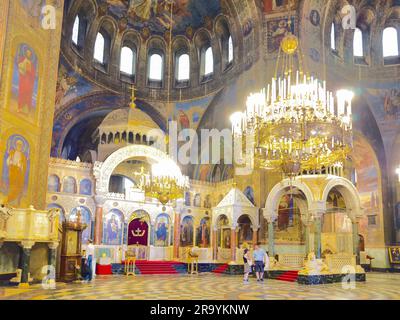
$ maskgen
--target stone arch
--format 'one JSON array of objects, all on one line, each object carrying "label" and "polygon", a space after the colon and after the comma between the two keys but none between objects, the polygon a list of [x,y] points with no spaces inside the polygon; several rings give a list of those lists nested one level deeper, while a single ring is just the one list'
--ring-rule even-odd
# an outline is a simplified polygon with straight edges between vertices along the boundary
[{"label": "stone arch", "polygon": [[324,208],[326,208],[326,203],[328,199],[329,194],[334,188],[342,195],[346,205],[347,213],[350,218],[354,218],[360,215],[362,211],[360,198],[358,192],[356,188],[348,179],[340,177],[335,177],[329,181],[325,187],[322,194],[322,199]]},{"label": "stone arch", "polygon": [[231,227],[235,225],[234,224],[231,216],[232,216],[229,212],[223,211],[221,211],[216,214],[212,216],[212,225],[216,230],[218,226],[218,223],[221,217],[226,217],[229,223],[227,225]]},{"label": "stone arch", "polygon": [[[96,180],[96,194],[103,195],[108,193],[108,187],[110,179],[112,174],[119,164],[127,160],[134,158],[145,158],[151,161],[151,162],[158,163],[162,161],[172,161],[172,159],[165,153],[160,150],[154,148],[149,146],[143,145],[131,145],[126,147],[125,147],[118,150],[109,156],[106,161],[102,163],[96,162],[94,166],[94,173]],[[181,174],[180,168],[174,163],[176,167],[172,169],[177,171]]]},{"label": "stone arch", "polygon": [[269,194],[266,201],[265,205],[264,214],[264,218],[277,217],[278,213],[279,204],[281,199],[283,195],[287,193],[288,188],[296,189],[302,192],[305,197],[305,202],[300,202],[302,209],[308,208],[312,208],[312,205],[315,199],[313,194],[310,188],[304,183],[299,179],[289,180],[291,179],[286,179],[281,182],[275,185]]},{"label": "stone arch", "polygon": [[258,229],[259,228],[259,224],[255,216],[252,215],[248,213],[243,213],[237,216],[235,224],[238,225],[239,221],[242,217],[248,217],[251,223],[251,227],[254,229]]}]

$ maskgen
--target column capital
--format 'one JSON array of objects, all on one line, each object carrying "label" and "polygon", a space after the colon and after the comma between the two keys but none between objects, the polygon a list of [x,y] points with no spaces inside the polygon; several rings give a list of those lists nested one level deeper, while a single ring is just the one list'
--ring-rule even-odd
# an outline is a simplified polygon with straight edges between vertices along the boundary
[{"label": "column capital", "polygon": [[35,245],[35,241],[21,241],[19,245],[24,249],[33,249],[31,248]]},{"label": "column capital", "polygon": [[269,223],[274,222],[278,217],[278,213],[277,211],[273,212],[267,211],[267,209],[265,208],[262,209],[263,216]]},{"label": "column capital", "polygon": [[54,250],[56,250],[58,248],[59,244],[59,242],[52,242],[48,243],[48,245],[49,249]]},{"label": "column capital", "polygon": [[321,219],[322,217],[326,212],[327,211],[315,210],[309,210],[309,220],[314,221],[318,219]]},{"label": "column capital", "polygon": [[256,226],[258,227],[252,227],[252,231],[254,232],[258,232],[258,231],[260,228],[260,226]]},{"label": "column capital", "polygon": [[107,200],[105,196],[106,195],[96,195],[95,197],[95,201],[96,207],[103,207],[105,203]]}]

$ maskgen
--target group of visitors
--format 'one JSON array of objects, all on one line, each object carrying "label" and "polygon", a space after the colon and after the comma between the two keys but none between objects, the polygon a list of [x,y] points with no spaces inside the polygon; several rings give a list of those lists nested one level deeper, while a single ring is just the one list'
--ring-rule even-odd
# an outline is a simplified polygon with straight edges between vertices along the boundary
[{"label": "group of visitors", "polygon": [[[257,282],[264,282],[264,270],[269,267],[269,259],[268,255],[265,250],[261,248],[258,243],[254,248],[252,260],[250,256],[249,249],[245,249],[243,257],[244,265],[244,282],[247,283],[249,282],[249,275],[251,272],[253,266],[257,278]],[[253,263],[254,260],[254,265]]]}]

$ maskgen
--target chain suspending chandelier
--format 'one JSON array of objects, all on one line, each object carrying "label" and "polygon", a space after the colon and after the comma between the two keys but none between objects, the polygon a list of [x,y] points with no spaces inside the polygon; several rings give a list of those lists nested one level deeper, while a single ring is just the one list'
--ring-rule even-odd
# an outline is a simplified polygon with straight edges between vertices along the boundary
[{"label": "chain suspending chandelier", "polygon": [[[306,74],[302,68],[302,57],[300,51],[298,38],[289,32],[282,41],[279,53],[274,77],[268,87],[257,93],[250,94],[247,100],[247,107],[245,112],[237,112],[231,116],[233,136],[237,139],[242,139],[243,145],[248,141],[254,141],[254,147],[250,148],[251,158],[256,168],[279,170],[289,177],[293,177],[306,172],[320,173],[332,166],[342,166],[352,149],[352,106],[353,92],[346,90],[338,91],[335,98],[332,92],[327,91],[326,83]],[[299,68],[294,72],[294,63],[296,55]]]},{"label": "chain suspending chandelier", "polygon": [[[166,205],[169,202],[184,198],[184,193],[189,187],[189,178],[183,175],[178,165],[170,158],[161,161],[152,165],[150,174],[144,172],[144,167],[139,175],[141,176],[141,189],[144,190],[146,197],[157,199],[162,205]],[[169,57],[168,64],[169,70],[168,74],[171,75],[172,59],[172,41],[173,23],[171,23],[169,27]],[[136,107],[135,100],[135,91],[133,88],[130,107],[134,108]],[[173,10],[174,2],[169,2],[170,8],[170,16],[172,22],[173,20]],[[170,104],[170,81],[168,81],[168,94],[167,105]],[[166,138],[166,144],[168,144],[168,138]],[[168,146],[165,150],[169,150]]]}]

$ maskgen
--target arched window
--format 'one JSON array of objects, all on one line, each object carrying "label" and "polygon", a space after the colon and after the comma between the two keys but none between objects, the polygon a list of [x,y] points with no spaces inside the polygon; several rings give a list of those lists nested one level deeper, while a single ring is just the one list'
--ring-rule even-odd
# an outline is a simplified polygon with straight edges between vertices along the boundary
[{"label": "arched window", "polygon": [[188,54],[182,54],[178,57],[177,62],[177,80],[180,81],[186,81],[190,79],[190,58]]},{"label": "arched window", "polygon": [[99,32],[97,35],[95,43],[94,54],[94,59],[98,62],[102,64],[104,64],[105,60],[104,62],[105,43],[105,39],[103,35]]},{"label": "arched window", "polygon": [[162,81],[163,67],[163,57],[159,54],[155,53],[150,56],[149,65],[149,80],[152,81]]},{"label": "arched window", "polygon": [[91,195],[92,193],[92,184],[91,180],[87,179],[83,179],[80,183],[80,194],[83,195]]},{"label": "arched window", "polygon": [[76,16],[75,21],[73,27],[72,38],[72,42],[76,45],[78,45],[79,35],[80,24],[80,20],[79,16]]},{"label": "arched window", "polygon": [[204,56],[204,76],[206,76],[211,75],[214,71],[214,63],[213,52],[212,47],[207,47],[209,48],[205,49]]},{"label": "arched window", "polygon": [[120,71],[128,75],[134,75],[135,73],[135,62],[134,64],[135,59],[135,55],[134,50],[126,46],[124,46],[121,51]]},{"label": "arched window", "polygon": [[399,55],[398,38],[397,30],[393,27],[388,27],[384,29],[383,34],[382,45],[383,43],[383,57],[395,57]]},{"label": "arched window", "polygon": [[363,35],[362,31],[358,28],[356,28],[354,33],[353,46],[353,53],[354,57],[362,57],[364,56],[363,41]]},{"label": "arched window", "polygon": [[75,194],[77,189],[76,181],[75,178],[71,177],[65,177],[63,180],[63,191],[64,193]]},{"label": "arched window", "polygon": [[60,190],[60,178],[56,175],[50,175],[48,178],[48,191],[51,192],[59,192]]},{"label": "arched window", "polygon": [[330,38],[331,44],[331,48],[334,52],[336,49],[336,34],[335,25],[336,24],[332,23],[331,28],[331,40]]},{"label": "arched window", "polygon": [[233,41],[232,36],[230,36],[228,42],[228,63],[229,63],[233,62],[234,56],[234,52]]}]

